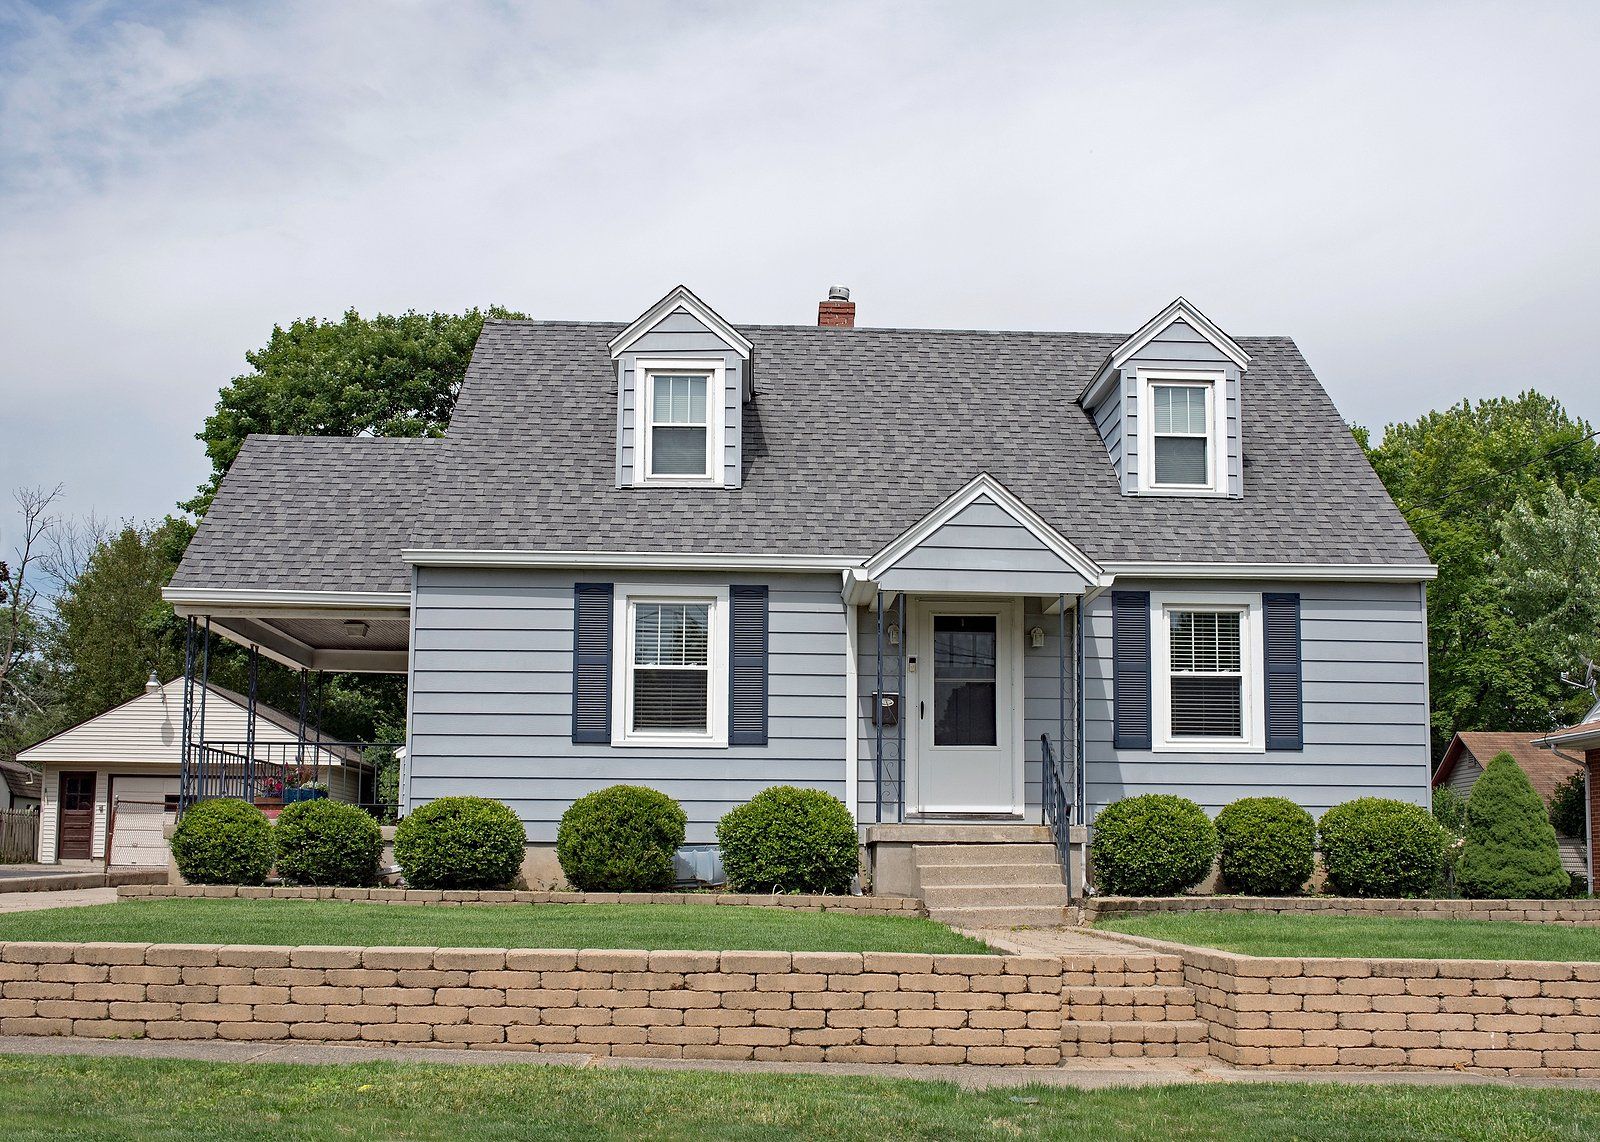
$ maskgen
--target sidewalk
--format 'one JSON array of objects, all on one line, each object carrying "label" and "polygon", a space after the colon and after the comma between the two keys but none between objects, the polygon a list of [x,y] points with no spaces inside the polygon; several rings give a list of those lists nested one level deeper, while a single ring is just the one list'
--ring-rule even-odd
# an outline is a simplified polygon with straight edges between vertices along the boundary
[{"label": "sidewalk", "polygon": [[114,903],[117,898],[117,890],[113,886],[64,890],[46,890],[22,892],[0,892],[0,914],[25,911]]},{"label": "sidewalk", "polygon": [[634,1059],[523,1051],[347,1047],[306,1042],[259,1043],[204,1041],[104,1040],[0,1036],[0,1055],[119,1057],[190,1060],[232,1064],[259,1063],[318,1065],[389,1063],[561,1066],[601,1069],[685,1070],[731,1073],[808,1074],[948,1082],[969,1090],[1031,1086],[1095,1089],[1217,1082],[1252,1083],[1316,1083],[1428,1085],[1502,1085],[1600,1091],[1600,1079],[1503,1078],[1461,1073],[1385,1072],[1288,1072],[1233,1068],[1210,1060],[1073,1060],[1056,1067],[919,1066],[896,1064],[817,1064]]}]

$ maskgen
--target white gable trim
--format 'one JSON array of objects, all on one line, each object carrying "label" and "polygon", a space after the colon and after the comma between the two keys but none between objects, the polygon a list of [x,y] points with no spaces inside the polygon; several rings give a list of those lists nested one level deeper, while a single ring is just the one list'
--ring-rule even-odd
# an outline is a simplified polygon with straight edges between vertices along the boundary
[{"label": "white gable trim", "polygon": [[735,349],[744,360],[750,360],[753,344],[684,285],[679,285],[658,301],[608,343],[612,359],[616,359],[670,314],[681,308],[700,321]]},{"label": "white gable trim", "polygon": [[1180,296],[1113,350],[1085,390],[1080,402],[1086,406],[1097,403],[1105,386],[1120,368],[1176,321],[1186,322],[1237,367],[1242,370],[1248,367],[1251,357],[1237,343],[1186,299]]},{"label": "white gable trim", "polygon": [[876,580],[958,514],[980,498],[988,498],[1037,539],[1072,570],[1093,585],[1100,582],[1104,574],[1098,565],[986,472],[979,475],[866,561],[864,572],[868,579]]}]

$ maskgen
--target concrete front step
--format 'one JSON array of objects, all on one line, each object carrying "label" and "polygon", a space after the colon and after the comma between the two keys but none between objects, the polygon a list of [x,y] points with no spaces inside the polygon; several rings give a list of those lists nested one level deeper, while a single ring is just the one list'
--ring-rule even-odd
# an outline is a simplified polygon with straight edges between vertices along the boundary
[{"label": "concrete front step", "polygon": [[1008,907],[1042,905],[1063,908],[1068,904],[1066,889],[1060,883],[1053,885],[1013,885],[971,884],[925,887],[923,891],[923,899],[931,915],[937,917],[948,910],[977,908],[1002,904]]},{"label": "concrete front step", "polygon": [[940,923],[959,928],[972,929],[1030,927],[1060,927],[1068,921],[1068,910],[1059,904],[1050,906],[1038,905],[1009,906],[1001,904],[991,906],[955,908],[939,910],[930,909],[930,918]]},{"label": "concrete front step", "polygon": [[1043,885],[1064,886],[1060,865],[1052,861],[1048,863],[1039,862],[978,864],[928,864],[919,866],[920,881],[924,889],[943,886],[962,886],[976,884],[1000,886],[1022,885],[1031,886]]},{"label": "concrete front step", "polygon": [[991,844],[963,844],[913,845],[913,861],[921,868],[935,865],[1008,864],[1034,863],[1058,865],[1057,853],[1053,845],[1028,843],[995,843]]},{"label": "concrete front step", "polygon": [[1113,1022],[1070,1019],[1062,1023],[1062,1055],[1068,1058],[1123,1058],[1204,1057],[1209,1054],[1208,1024],[1196,1019],[1155,1022]]}]

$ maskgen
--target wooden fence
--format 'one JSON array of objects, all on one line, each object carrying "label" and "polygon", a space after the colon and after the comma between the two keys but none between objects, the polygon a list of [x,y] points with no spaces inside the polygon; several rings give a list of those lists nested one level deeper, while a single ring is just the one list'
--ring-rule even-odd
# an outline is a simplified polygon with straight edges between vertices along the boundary
[{"label": "wooden fence", "polygon": [[0,810],[0,864],[28,863],[37,860],[38,829],[40,816],[38,811],[30,809],[26,810]]}]

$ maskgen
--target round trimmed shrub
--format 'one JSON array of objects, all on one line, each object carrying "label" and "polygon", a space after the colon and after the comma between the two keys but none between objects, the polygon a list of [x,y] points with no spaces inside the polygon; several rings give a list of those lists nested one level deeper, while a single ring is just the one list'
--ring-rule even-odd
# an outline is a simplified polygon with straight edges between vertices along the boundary
[{"label": "round trimmed shrub", "polygon": [[1222,810],[1215,823],[1219,841],[1221,877],[1229,889],[1245,895],[1274,896],[1298,893],[1314,870],[1315,820],[1304,808],[1283,797],[1255,797],[1238,800]]},{"label": "round trimmed shrub", "polygon": [[1124,799],[1103,809],[1095,816],[1090,850],[1094,880],[1100,892],[1107,895],[1156,896],[1177,894],[1202,881],[1211,870],[1217,853],[1217,830],[1202,808],[1190,800],[1173,795],[1150,794]]},{"label": "round trimmed shrub", "polygon": [[1396,800],[1368,797],[1335,806],[1324,813],[1318,825],[1329,886],[1339,895],[1374,897],[1412,897],[1426,895],[1439,885],[1445,861],[1448,835],[1424,807]]},{"label": "round trimmed shrub", "polygon": [[670,888],[674,882],[673,855],[685,839],[686,814],[672,797],[643,786],[614,785],[579,798],[562,814],[557,837],[557,857],[567,881],[579,891],[657,891]]},{"label": "round trimmed shrub", "polygon": [[1465,844],[1455,868],[1455,881],[1461,893],[1469,898],[1554,899],[1568,895],[1572,879],[1562,867],[1555,833],[1543,802],[1509,752],[1496,755],[1473,786],[1467,802]]},{"label": "round trimmed shrub", "polygon": [[288,884],[343,887],[367,887],[376,882],[382,847],[381,829],[373,817],[354,805],[323,799],[295,802],[281,810],[273,831],[278,875]]},{"label": "round trimmed shrub", "polygon": [[427,889],[500,889],[512,883],[520,872],[526,844],[525,830],[513,811],[501,802],[486,798],[457,796],[438,799],[423,806],[403,818],[396,829],[394,854],[409,887]]},{"label": "round trimmed shrub", "polygon": [[737,891],[792,893],[846,893],[859,867],[859,843],[855,823],[844,803],[826,792],[790,786],[769,787],[749,802],[730,811],[719,820],[717,835],[723,866],[731,887]]},{"label": "round trimmed shrub", "polygon": [[183,812],[171,841],[171,853],[184,880],[192,884],[221,885],[262,885],[272,867],[274,854],[271,827],[265,815],[253,805],[242,800],[217,798],[198,802]]}]

